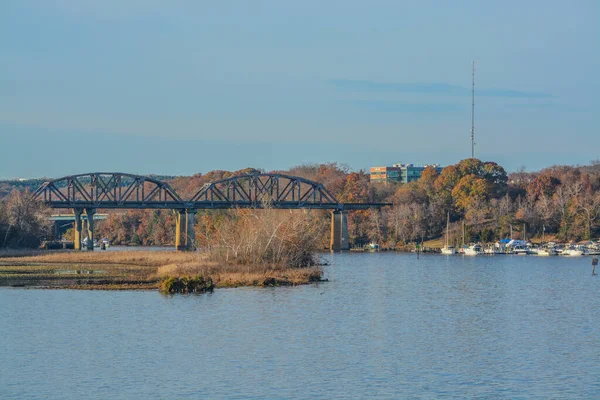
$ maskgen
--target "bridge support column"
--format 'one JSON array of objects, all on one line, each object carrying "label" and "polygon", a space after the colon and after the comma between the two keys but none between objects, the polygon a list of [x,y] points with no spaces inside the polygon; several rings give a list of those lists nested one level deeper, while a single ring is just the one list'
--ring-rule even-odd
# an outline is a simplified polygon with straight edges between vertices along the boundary
[{"label": "bridge support column", "polygon": [[84,210],[80,209],[74,209],[74,219],[75,217],[74,226],[74,250],[79,251],[81,250],[81,241],[82,225],[81,216]]},{"label": "bridge support column", "polygon": [[176,251],[193,250],[195,245],[195,232],[194,228],[195,224],[195,217],[197,210],[193,209],[189,209],[187,210],[176,210],[177,214],[176,219],[176,234],[175,243]]},{"label": "bridge support column", "polygon": [[182,245],[182,221],[185,226],[185,210],[175,210],[176,216],[176,222],[175,243],[175,247],[176,251],[178,251],[183,250]]},{"label": "bridge support column", "polygon": [[86,244],[87,246],[87,250],[92,252],[94,248],[93,244],[94,236],[94,220],[93,218],[96,211],[95,209],[88,208],[84,211],[86,211],[87,229],[87,234],[88,240]]},{"label": "bridge support column", "polygon": [[195,248],[195,219],[197,210],[193,209],[187,209],[186,212],[186,245],[187,249],[193,251]]},{"label": "bridge support column", "polygon": [[330,250],[333,251],[340,251],[349,250],[349,243],[347,221],[347,212],[337,210],[332,213],[331,227]]}]

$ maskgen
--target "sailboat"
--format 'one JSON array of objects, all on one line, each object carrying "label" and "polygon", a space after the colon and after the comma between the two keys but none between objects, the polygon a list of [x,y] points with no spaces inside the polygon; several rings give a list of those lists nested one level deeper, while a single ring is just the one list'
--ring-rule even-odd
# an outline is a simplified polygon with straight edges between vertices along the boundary
[{"label": "sailboat", "polygon": [[463,219],[462,224],[462,244],[459,250],[458,251],[459,254],[464,254],[466,246],[465,245],[465,223]]},{"label": "sailboat", "polygon": [[447,217],[446,238],[446,242],[445,246],[441,249],[441,253],[447,255],[452,255],[456,254],[456,250],[454,246],[450,246],[448,242],[449,238],[449,211]]},{"label": "sailboat", "polygon": [[480,244],[479,243],[475,244],[472,244],[468,246],[465,246],[464,239],[465,241],[465,223],[463,219],[463,223],[462,227],[463,231],[462,236],[462,247],[460,251],[459,252],[464,255],[470,255],[468,256],[483,254],[483,250]]},{"label": "sailboat", "polygon": [[544,256],[557,255],[557,252],[554,246],[547,245],[545,246],[544,244],[545,226],[543,226],[542,235],[542,241],[540,246],[537,251],[537,255],[540,256]]}]

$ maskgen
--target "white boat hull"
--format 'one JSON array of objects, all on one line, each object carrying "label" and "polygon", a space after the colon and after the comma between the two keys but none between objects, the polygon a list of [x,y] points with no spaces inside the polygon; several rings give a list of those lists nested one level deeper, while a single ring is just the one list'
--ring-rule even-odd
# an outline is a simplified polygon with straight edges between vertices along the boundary
[{"label": "white boat hull", "polygon": [[452,249],[450,249],[442,248],[441,251],[442,254],[447,255],[452,255],[456,254],[456,250]]},{"label": "white boat hull", "polygon": [[572,249],[567,251],[562,255],[571,256],[581,256],[583,255],[583,251],[579,250],[574,250]]},{"label": "white boat hull", "polygon": [[557,253],[552,251],[544,250],[538,250],[537,255],[540,256],[547,256],[556,255]]}]

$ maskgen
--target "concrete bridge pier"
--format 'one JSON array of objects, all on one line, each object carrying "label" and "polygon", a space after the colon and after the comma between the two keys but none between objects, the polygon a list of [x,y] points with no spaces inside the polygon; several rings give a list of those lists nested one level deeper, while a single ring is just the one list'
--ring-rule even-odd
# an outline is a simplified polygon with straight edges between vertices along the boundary
[{"label": "concrete bridge pier", "polygon": [[195,250],[195,222],[197,210],[195,209],[190,209],[186,211],[186,216],[187,224],[186,228],[187,236],[186,235],[187,240],[186,244],[189,250]]},{"label": "concrete bridge pier", "polygon": [[83,209],[77,208],[73,210],[74,212],[74,250],[79,251],[81,250],[81,243],[82,223],[81,216],[83,212]]},{"label": "concrete bridge pier", "polygon": [[332,212],[331,228],[330,247],[330,251],[342,251],[349,250],[349,243],[347,221],[347,212],[337,210]]},{"label": "concrete bridge pier", "polygon": [[177,210],[176,225],[176,235],[175,246],[177,251],[194,250],[195,246],[195,232],[194,228],[195,224],[195,217],[198,210],[192,209],[185,210]]},{"label": "concrete bridge pier", "polygon": [[86,213],[87,229],[87,234],[88,240],[86,244],[87,246],[87,250],[89,251],[93,251],[94,249],[93,245],[94,235],[94,214],[96,213],[96,209],[91,208],[87,208],[85,209]]}]

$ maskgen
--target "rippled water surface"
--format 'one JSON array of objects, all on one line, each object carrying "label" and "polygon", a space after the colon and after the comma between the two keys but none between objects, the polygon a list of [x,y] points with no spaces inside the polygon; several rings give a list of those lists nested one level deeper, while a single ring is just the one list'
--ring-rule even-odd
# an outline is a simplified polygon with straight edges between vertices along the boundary
[{"label": "rippled water surface", "polygon": [[600,276],[591,276],[590,258],[504,256],[471,258],[382,253],[335,255],[325,272],[331,282],[294,288],[245,288],[217,290],[213,294],[165,297],[155,292],[116,292],[49,290],[0,289],[0,399],[54,399],[241,398],[433,398],[437,397],[478,398],[600,398]]}]

